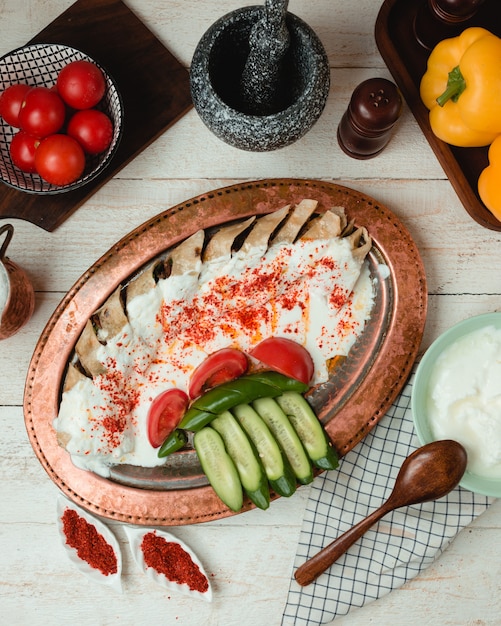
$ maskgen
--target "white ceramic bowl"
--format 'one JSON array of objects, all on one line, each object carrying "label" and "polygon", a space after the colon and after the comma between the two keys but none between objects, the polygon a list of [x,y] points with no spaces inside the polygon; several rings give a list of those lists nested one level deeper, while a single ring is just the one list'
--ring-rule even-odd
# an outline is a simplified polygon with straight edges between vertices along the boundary
[{"label": "white ceramic bowl", "polygon": [[106,92],[102,100],[96,107],[107,113],[113,123],[114,129],[112,141],[108,149],[99,155],[87,156],[86,167],[82,176],[72,183],[64,186],[51,185],[36,174],[24,173],[13,165],[10,156],[9,147],[11,139],[18,129],[12,127],[0,118],[0,179],[8,185],[24,192],[40,194],[54,194],[74,190],[89,182],[102,172],[110,162],[119,144],[123,127],[123,103],[116,84],[105,68],[84,53],[74,48],[59,44],[33,44],[12,51],[0,58],[0,93],[12,84],[23,83],[34,86],[52,87],[55,83],[60,70],[70,62],[84,59],[92,62],[100,68],[106,80]]},{"label": "white ceramic bowl", "polygon": [[[466,335],[485,327],[493,325],[496,329],[501,329],[501,312],[494,312],[466,319],[452,327],[435,340],[424,355],[417,369],[411,393],[411,407],[414,424],[419,441],[423,445],[435,440],[427,408],[427,401],[429,394],[431,376],[438,357],[451,345]],[[467,469],[466,473],[460,483],[461,486],[471,491],[490,496],[501,497],[501,479],[489,478],[475,474]]]}]

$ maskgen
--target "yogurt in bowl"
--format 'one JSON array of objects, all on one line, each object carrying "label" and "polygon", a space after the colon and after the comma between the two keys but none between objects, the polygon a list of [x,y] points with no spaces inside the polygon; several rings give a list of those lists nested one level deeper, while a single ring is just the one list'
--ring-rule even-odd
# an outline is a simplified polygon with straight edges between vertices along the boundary
[{"label": "yogurt in bowl", "polygon": [[6,268],[0,262],[0,322],[9,298],[10,289],[10,285]]},{"label": "yogurt in bowl", "polygon": [[454,439],[464,446],[468,454],[467,470],[460,484],[471,491],[491,496],[501,497],[501,313],[490,313],[465,320],[446,331],[429,348],[418,367],[413,386],[411,404],[414,423],[419,440],[422,444],[441,439]]}]

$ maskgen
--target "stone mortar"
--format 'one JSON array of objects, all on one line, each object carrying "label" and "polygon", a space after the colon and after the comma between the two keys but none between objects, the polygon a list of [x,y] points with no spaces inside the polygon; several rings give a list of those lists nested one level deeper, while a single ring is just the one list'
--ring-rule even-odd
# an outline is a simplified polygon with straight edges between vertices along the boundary
[{"label": "stone mortar", "polygon": [[283,63],[283,74],[284,84],[282,109],[275,113],[263,116],[253,115],[246,112],[241,95],[240,82],[244,66],[249,53],[249,36],[254,24],[263,17],[264,8],[259,5],[238,9],[224,16],[214,23],[203,36],[195,51],[190,68],[190,86],[194,106],[206,126],[218,137],[232,146],[249,151],[269,151],[289,145],[304,135],[316,122],[324,109],[330,86],[330,76],[328,60],[322,44],[312,29],[297,16],[287,12],[286,22],[290,37],[289,49]]}]

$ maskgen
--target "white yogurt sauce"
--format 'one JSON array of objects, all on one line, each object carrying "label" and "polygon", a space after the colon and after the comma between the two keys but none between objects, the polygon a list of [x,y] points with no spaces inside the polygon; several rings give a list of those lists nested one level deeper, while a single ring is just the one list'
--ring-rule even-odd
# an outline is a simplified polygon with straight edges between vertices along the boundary
[{"label": "white yogurt sauce", "polygon": [[194,273],[160,279],[153,289],[132,299],[127,305],[128,325],[100,348],[97,356],[107,369],[105,374],[81,382],[63,394],[59,414],[54,423],[56,430],[70,436],[66,447],[76,465],[105,476],[109,475],[109,465],[124,463],[150,467],[164,463],[148,442],[146,432],[147,413],[152,401],[161,391],[171,387],[187,390],[191,372],[212,352],[227,346],[237,347],[247,352],[264,338],[272,336],[291,338],[305,346],[312,356],[315,365],[314,384],[328,380],[327,360],[336,355],[346,355],[364,328],[373,306],[374,290],[367,263],[354,258],[348,240],[335,238],[321,241],[303,241],[273,246],[266,251],[254,250],[245,255],[238,253],[200,265]]},{"label": "white yogurt sauce", "polygon": [[457,340],[442,353],[437,360],[430,378],[430,395],[428,401],[428,414],[434,437],[438,439],[454,439],[464,446],[468,455],[468,471],[484,477],[501,477],[501,329],[497,329],[492,325],[470,333]]},{"label": "white yogurt sauce", "polygon": [[7,271],[2,263],[0,263],[0,323],[6,305],[9,297],[10,286]]}]

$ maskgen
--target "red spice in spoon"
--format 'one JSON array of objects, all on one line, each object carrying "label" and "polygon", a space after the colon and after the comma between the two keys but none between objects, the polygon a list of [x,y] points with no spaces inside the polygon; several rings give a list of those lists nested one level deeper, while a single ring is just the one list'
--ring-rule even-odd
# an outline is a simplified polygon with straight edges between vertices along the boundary
[{"label": "red spice in spoon", "polygon": [[184,550],[182,546],[177,543],[168,541],[154,532],[150,532],[144,535],[141,545],[141,549],[144,555],[144,559],[146,566],[154,569],[159,573],[164,574],[168,580],[180,584],[187,584],[192,591],[197,591],[203,593],[207,592],[209,585],[206,576],[201,572],[199,567],[192,559],[189,553]]},{"label": "red spice in spoon", "polygon": [[117,573],[117,558],[113,549],[107,542],[101,534],[97,532],[95,526],[89,523],[74,510],[67,508],[62,516],[63,528],[66,539],[66,543],[77,551],[79,558],[87,562],[92,568],[100,570],[102,574],[106,576]]}]

